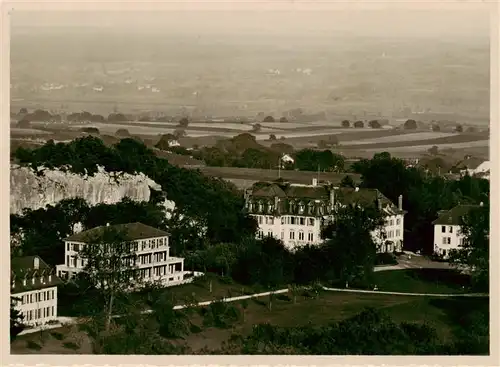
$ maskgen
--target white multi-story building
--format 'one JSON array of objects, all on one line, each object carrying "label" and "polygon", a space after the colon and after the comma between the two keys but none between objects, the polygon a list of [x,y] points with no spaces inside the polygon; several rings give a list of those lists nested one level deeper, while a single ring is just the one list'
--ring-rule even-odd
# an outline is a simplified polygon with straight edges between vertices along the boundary
[{"label": "white multi-story building", "polygon": [[450,250],[459,248],[463,244],[464,236],[461,231],[461,226],[463,222],[463,217],[469,213],[473,209],[479,207],[476,205],[458,205],[451,209],[438,212],[438,218],[433,222],[434,228],[434,253],[444,258],[448,258]]},{"label": "white multi-story building", "polygon": [[25,256],[11,259],[11,297],[17,298],[15,308],[21,312],[24,318],[22,323],[33,326],[41,325],[57,318],[57,285],[61,284],[61,280],[55,275],[54,269],[45,263],[42,259],[37,256]]},{"label": "white multi-story building", "polygon": [[363,206],[378,205],[379,209],[385,214],[385,226],[380,230],[374,231],[372,235],[379,252],[403,251],[403,229],[405,212],[402,208],[402,196],[399,197],[399,206],[395,205],[376,189],[340,188],[327,185],[318,185],[315,179],[312,185],[305,185],[271,182],[259,182],[246,192],[245,199],[247,212],[256,218],[259,226],[257,237],[270,236],[281,240],[290,249],[308,244],[318,244],[322,241],[321,234],[322,228],[333,220],[337,208],[351,204],[358,204]]},{"label": "white multi-story building", "polygon": [[[133,223],[114,225],[110,227],[124,234],[126,239],[133,247],[132,251],[135,255],[131,266],[135,266],[139,274],[139,278],[144,282],[159,282],[166,286],[181,284],[184,279],[184,258],[170,256],[169,233],[138,222]],[[64,240],[65,248],[65,263],[57,266],[57,274],[62,278],[69,279],[75,274],[84,270],[86,263],[84,258],[78,254],[91,238],[94,238],[103,232],[106,226],[102,226],[76,233]]]}]

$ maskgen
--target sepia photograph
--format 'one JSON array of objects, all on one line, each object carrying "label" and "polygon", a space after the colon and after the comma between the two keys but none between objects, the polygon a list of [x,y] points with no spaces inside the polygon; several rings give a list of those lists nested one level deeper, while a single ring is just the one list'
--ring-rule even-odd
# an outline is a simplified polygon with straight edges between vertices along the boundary
[{"label": "sepia photograph", "polygon": [[96,7],[10,7],[4,18],[8,22],[9,84],[3,86],[10,103],[10,355],[229,355],[366,356],[490,356],[490,98],[493,37],[495,4],[462,2],[452,7],[418,7],[418,3],[357,6],[317,4],[298,1],[274,6],[270,3],[241,6],[204,2],[203,6]]}]

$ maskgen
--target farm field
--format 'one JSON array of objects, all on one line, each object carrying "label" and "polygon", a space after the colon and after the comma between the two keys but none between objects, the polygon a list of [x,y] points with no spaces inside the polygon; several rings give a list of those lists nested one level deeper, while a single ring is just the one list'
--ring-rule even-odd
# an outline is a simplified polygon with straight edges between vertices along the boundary
[{"label": "farm field", "polygon": [[[323,126],[327,122],[319,121],[317,126],[313,123],[263,123],[261,131],[257,133],[252,132],[252,123],[218,122],[193,122],[186,128],[182,128],[188,135],[180,139],[181,145],[186,147],[201,146],[214,146],[218,140],[231,138],[239,134],[248,133],[254,135],[259,144],[266,146],[279,142],[293,146],[296,150],[307,148],[317,148],[317,144],[322,140],[327,140],[334,135],[341,145],[334,147],[334,151],[351,157],[371,157],[375,152],[387,151],[395,156],[404,157],[410,155],[415,157],[426,153],[428,149],[435,145],[441,150],[448,149],[467,149],[468,154],[472,152],[481,152],[481,157],[488,153],[489,141],[489,136],[487,132],[470,133],[434,132],[427,129],[421,130],[355,128],[343,128],[336,124],[329,126]],[[150,122],[134,122],[78,124],[57,124],[33,123],[31,129],[21,129],[12,124],[11,131],[13,139],[29,138],[33,139],[42,138],[48,140],[63,141],[83,135],[78,130],[84,127],[97,127],[102,135],[115,136],[117,129],[127,129],[131,135],[139,137],[144,141],[154,144],[162,134],[171,134],[179,128],[176,123]],[[268,139],[271,134],[275,135],[278,141]],[[246,179],[246,177],[232,177]]]},{"label": "farm field", "polygon": [[[246,168],[224,167],[210,167],[207,166],[199,168],[201,172],[207,175],[217,177],[222,177],[226,179],[234,179],[254,181],[265,181],[276,180],[278,177],[278,170],[254,169]],[[346,174],[344,173],[321,172],[318,177],[318,172],[306,171],[295,171],[281,170],[280,174],[281,178],[297,183],[310,184],[313,178],[319,178],[319,181],[329,181],[333,183],[339,183]],[[353,178],[355,182],[360,182],[360,176],[356,174],[347,174]]]},{"label": "farm field", "polygon": [[[432,143],[430,144],[426,144],[408,146],[386,147],[386,146],[375,148],[371,148],[365,150],[368,152],[378,152],[382,150],[392,153],[407,152],[419,153],[424,152],[433,147],[437,143]],[[448,148],[453,149],[481,148],[487,148],[490,143],[490,139],[486,140],[477,140],[468,142],[456,143],[451,143],[439,144],[439,149],[443,150]]]},{"label": "farm field", "polygon": [[428,132],[420,132],[416,133],[401,134],[394,136],[384,136],[376,138],[371,138],[361,139],[357,141],[350,141],[348,145],[361,145],[381,143],[399,142],[403,142],[424,141],[427,139],[436,139],[444,137],[455,136],[460,134],[452,133]]}]

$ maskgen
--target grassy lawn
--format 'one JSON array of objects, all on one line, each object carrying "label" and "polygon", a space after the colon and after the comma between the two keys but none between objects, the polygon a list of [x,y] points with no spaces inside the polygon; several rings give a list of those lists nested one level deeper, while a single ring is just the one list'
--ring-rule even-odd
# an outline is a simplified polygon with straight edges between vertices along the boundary
[{"label": "grassy lawn", "polygon": [[92,343],[90,338],[85,332],[79,331],[77,326],[72,325],[54,329],[19,336],[11,345],[11,354],[92,354]]},{"label": "grassy lawn", "polygon": [[[172,287],[164,290],[165,292],[171,296],[174,304],[179,305],[184,304],[189,300],[195,298],[197,302],[208,301],[225,297],[233,297],[248,294],[252,294],[267,291],[267,289],[256,287],[245,286],[237,283],[227,282],[216,276],[208,275],[204,280],[198,279],[191,283]],[[210,281],[211,283],[211,291],[210,288]]]},{"label": "grassy lawn", "polygon": [[382,271],[374,273],[374,282],[380,291],[408,292],[411,293],[440,293],[447,294],[452,293],[454,294],[468,292],[468,288],[469,280],[468,276],[459,273],[451,269],[406,269],[402,270],[398,270]]},{"label": "grassy lawn", "polygon": [[[182,342],[187,344],[195,351],[203,348],[216,349],[234,333],[245,335],[251,332],[253,325],[265,323],[286,327],[299,326],[310,324],[317,326],[351,317],[369,307],[385,310],[395,322],[405,321],[429,324],[435,328],[441,338],[446,341],[451,337],[452,327],[448,319],[446,309],[437,306],[432,303],[432,298],[425,297],[397,296],[377,294],[358,294],[338,292],[322,292],[317,299],[306,299],[300,296],[296,297],[298,302],[294,303],[292,297],[288,294],[289,300],[274,298],[271,310],[268,309],[268,296],[255,300],[250,300],[243,320],[234,324],[230,329],[207,328],[198,333],[189,334]],[[201,316],[194,314],[190,321],[203,329]],[[233,303],[241,308],[240,302]]]}]

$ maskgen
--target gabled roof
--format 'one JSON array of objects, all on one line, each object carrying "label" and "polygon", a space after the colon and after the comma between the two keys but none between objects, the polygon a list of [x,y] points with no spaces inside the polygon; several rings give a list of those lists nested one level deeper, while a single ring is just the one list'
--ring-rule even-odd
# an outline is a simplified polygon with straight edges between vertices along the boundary
[{"label": "gabled roof", "polygon": [[276,197],[274,196],[282,197],[286,197],[286,195],[284,191],[276,184],[268,184],[270,185],[263,186],[259,186],[256,188],[252,194],[252,196],[257,197]]},{"label": "gabled roof", "polygon": [[[54,269],[37,256],[26,256],[22,257],[11,258],[11,280],[14,284],[14,288],[10,287],[13,294],[56,286],[62,282],[55,274]],[[26,279],[26,285],[22,284],[24,279]],[[38,260],[38,268],[35,266]]]},{"label": "gabled roof", "polygon": [[329,199],[329,191],[323,186],[296,185],[291,185],[286,188],[285,192],[287,197],[292,198],[301,199],[299,198],[306,199]]},{"label": "gabled roof", "polygon": [[447,211],[441,211],[438,218],[432,222],[435,225],[462,225],[463,223],[462,218],[466,215],[472,210],[481,206],[477,205],[458,205],[453,208]]},{"label": "gabled roof", "polygon": [[130,223],[96,227],[79,233],[74,234],[65,239],[64,241],[85,242],[102,234],[106,228],[110,228],[119,232],[123,232],[127,241],[132,241],[151,238],[168,236],[169,234],[164,231],[144,224],[139,222]]}]

